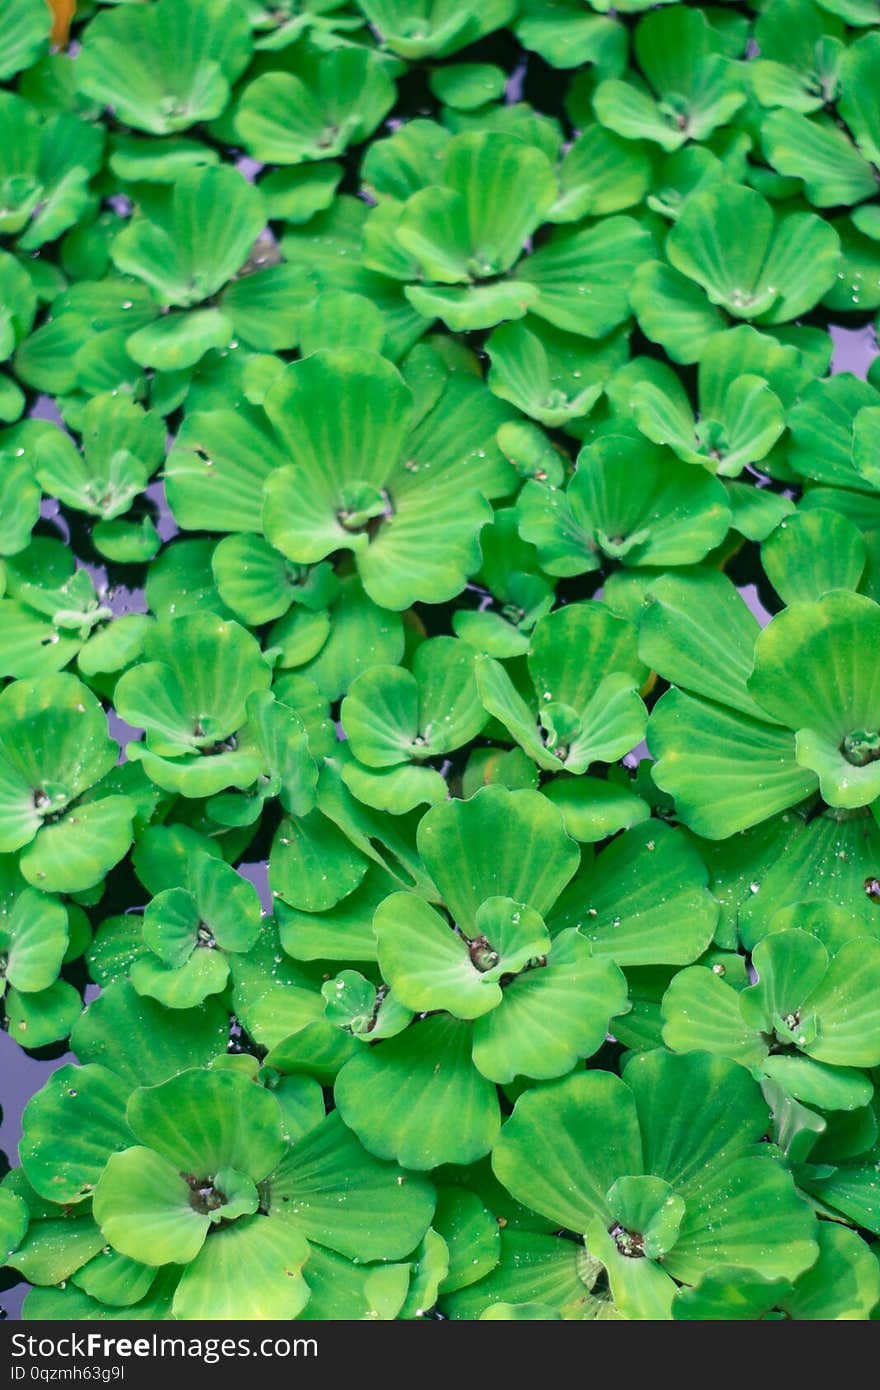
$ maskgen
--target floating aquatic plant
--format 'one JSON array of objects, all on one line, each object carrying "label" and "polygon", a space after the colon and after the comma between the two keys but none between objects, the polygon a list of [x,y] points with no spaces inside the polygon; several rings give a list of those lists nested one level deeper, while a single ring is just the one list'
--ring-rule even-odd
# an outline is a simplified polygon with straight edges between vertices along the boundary
[{"label": "floating aquatic plant", "polygon": [[27,1320],[869,1320],[880,1309],[877,1078],[880,1052],[880,367],[846,356],[856,341],[873,357],[880,295],[880,31],[875,0],[770,0],[755,9],[632,0],[167,0],[72,7],[6,0],[0,65],[0,921],[0,996],[6,1040],[47,1067],[25,1110],[17,1166],[0,1169],[0,1245],[8,1283],[25,1280]]}]

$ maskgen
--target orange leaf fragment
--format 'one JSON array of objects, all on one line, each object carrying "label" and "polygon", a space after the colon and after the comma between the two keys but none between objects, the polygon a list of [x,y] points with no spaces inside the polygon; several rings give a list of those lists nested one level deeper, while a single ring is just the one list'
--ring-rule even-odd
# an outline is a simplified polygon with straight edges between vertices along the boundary
[{"label": "orange leaf fragment", "polygon": [[46,0],[53,16],[53,21],[50,35],[52,44],[57,48],[64,49],[68,43],[70,26],[76,7],[76,0]]}]

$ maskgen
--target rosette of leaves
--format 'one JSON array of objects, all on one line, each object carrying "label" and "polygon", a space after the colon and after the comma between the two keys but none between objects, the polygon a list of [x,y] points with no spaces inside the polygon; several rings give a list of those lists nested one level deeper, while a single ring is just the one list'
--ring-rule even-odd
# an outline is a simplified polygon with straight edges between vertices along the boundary
[{"label": "rosette of leaves", "polygon": [[67,907],[58,899],[31,888],[20,874],[13,856],[0,856],[0,992],[6,1017],[5,1026],[10,1035],[20,1046],[30,1049],[39,1048],[66,1037],[81,1008],[81,996],[68,981],[59,978],[63,964],[83,948],[76,931],[71,933]]},{"label": "rosette of leaves", "polygon": [[[106,275],[102,280],[82,280],[53,295],[50,317],[19,345],[13,365],[20,381],[34,390],[54,397],[67,428],[79,429],[84,408],[94,396],[112,391],[133,400],[146,401],[152,393],[145,373],[128,354],[125,343],[136,330],[151,324],[161,311],[147,286],[122,276]],[[113,218],[113,231],[119,227],[118,219]]]},{"label": "rosette of leaves", "polygon": [[556,172],[543,150],[514,135],[488,130],[457,134],[442,150],[437,181],[416,191],[401,204],[387,203],[372,212],[365,228],[365,264],[375,271],[405,282],[408,301],[429,320],[439,316],[454,332],[491,327],[505,319],[519,319],[529,312],[565,331],[593,338],[602,337],[628,317],[628,305],[620,282],[650,253],[651,237],[630,217],[607,218],[585,228],[562,229],[524,260],[520,260],[539,224],[547,221],[560,193]]},{"label": "rosette of leaves", "polygon": [[759,982],[739,990],[710,968],[697,965],[677,974],[663,998],[664,1042],[678,1052],[701,1050],[730,1058],[748,1068],[757,1079],[767,1078],[799,1101],[826,1110],[855,1110],[871,1102],[874,1090],[866,1070],[880,1062],[880,941],[864,936],[830,937],[827,945],[810,931],[788,928],[769,933],[754,949],[751,960]]},{"label": "rosette of leaves", "polygon": [[[96,632],[113,617],[104,593],[99,595],[89,571],[75,567],[74,555],[59,540],[36,536],[26,548],[7,558],[5,566],[5,596],[0,599],[0,672],[16,677],[34,677],[60,670],[75,658]],[[30,445],[40,438],[38,434],[27,439]]]},{"label": "rosette of leaves", "polygon": [[[648,743],[657,760],[651,774],[659,787],[674,797],[678,815],[700,835],[719,840],[801,802],[818,788],[818,776],[796,756],[795,735],[774,712],[779,702],[766,703],[751,676],[760,630],[757,621],[726,575],[708,572],[662,576],[649,584],[641,620],[639,649],[642,659],[674,686],[655,705],[649,722]],[[784,681],[786,692],[800,690],[798,670],[788,668]],[[823,673],[817,666],[803,681],[820,689]],[[846,702],[843,690],[834,700]]]},{"label": "rosette of leaves", "polygon": [[232,84],[247,66],[252,50],[250,31],[243,6],[219,0],[160,0],[154,5],[102,9],[82,33],[82,51],[75,62],[78,91],[101,106],[110,106],[120,122],[153,135],[169,135],[220,115],[228,101]]},{"label": "rosette of leaves", "polygon": [[81,422],[81,451],[70,436],[60,429],[45,432],[37,442],[34,451],[34,472],[45,493],[68,505],[105,521],[121,516],[144,489],[165,455],[165,426],[160,417],[144,410],[133,401],[108,393],[94,396],[83,410]]},{"label": "rosette of leaves", "polygon": [[103,152],[103,131],[62,111],[45,118],[37,108],[13,93],[5,91],[0,96],[0,186],[3,195],[0,210],[0,236],[11,239],[22,252],[31,252],[55,240],[76,222],[90,202],[90,179],[100,171]]},{"label": "rosette of leaves", "polygon": [[[696,1285],[718,1272],[760,1270],[764,1278],[794,1280],[817,1261],[817,1220],[777,1158],[757,1155],[756,1147],[769,1128],[769,1113],[757,1083],[732,1061],[698,1052],[678,1056],[659,1050],[637,1054],[628,1062],[623,1079],[601,1070],[578,1074],[521,1096],[492,1153],[494,1171],[511,1194],[560,1226],[583,1235],[588,1253],[604,1265],[615,1305],[626,1318],[670,1319],[680,1289]],[[754,1202],[761,1201],[762,1222],[753,1221]]]},{"label": "rosette of leaves", "polygon": [[[732,183],[721,183],[687,198],[664,246],[668,264],[655,260],[635,269],[630,289],[631,303],[642,330],[678,363],[698,360],[709,338],[735,318],[769,326],[789,323],[814,307],[834,284],[839,265],[840,240],[832,225],[813,213],[798,210],[777,212],[756,190]],[[736,236],[734,227],[749,225],[748,241]]]},{"label": "rosette of leaves", "polygon": [[823,54],[833,65],[830,80],[841,87],[837,107],[842,123],[822,114],[806,115],[800,110],[782,110],[771,113],[764,126],[762,138],[767,159],[780,174],[802,180],[807,199],[818,207],[852,206],[875,196],[877,187],[877,170],[880,165],[880,111],[877,106],[873,77],[880,52],[876,34],[868,33],[847,48],[838,40],[835,48],[823,47]]},{"label": "rosette of leaves", "polygon": [[185,882],[153,896],[143,915],[143,939],[148,951],[133,963],[130,979],[136,990],[171,1008],[190,1008],[225,988],[229,975],[228,953],[247,952],[259,937],[261,917],[260,899],[254,886],[224,862],[208,854],[195,853],[187,863]]},{"label": "rosette of leaves", "polygon": [[492,333],[486,346],[492,365],[488,377],[490,390],[545,426],[555,428],[588,415],[603,393],[603,388],[614,372],[626,359],[626,341],[619,333],[597,344],[574,334],[563,332],[540,320],[528,318],[522,321],[503,324]]},{"label": "rosette of leaves", "polygon": [[417,600],[434,603],[450,600],[479,566],[478,532],[492,514],[487,499],[508,492],[514,477],[493,436],[510,413],[474,378],[472,356],[454,349],[447,355],[426,346],[408,360],[405,377],[387,360],[375,353],[355,349],[318,351],[287,368],[267,394],[264,405],[289,462],[266,476],[263,521],[266,537],[288,560],[310,565],[340,550],[351,550],[368,597],[383,607],[400,610]]},{"label": "rosette of leaves", "polygon": [[478,0],[466,0],[460,4],[450,0],[359,0],[359,6],[381,43],[402,58],[415,61],[430,57],[443,57],[469,45],[507,23],[514,11],[514,0],[490,0],[482,5]]},{"label": "rosette of leaves", "polygon": [[601,568],[603,561],[615,561],[626,567],[694,564],[724,540],[730,525],[729,501],[720,481],[691,467],[663,445],[647,445],[635,432],[607,434],[586,445],[578,455],[576,468],[565,488],[531,479],[523,487],[518,503],[521,537],[536,546],[541,566],[549,574],[570,577]]},{"label": "rosette of leaves", "polygon": [[547,580],[537,573],[537,556],[534,548],[523,542],[518,533],[518,516],[514,507],[496,509],[493,521],[481,531],[482,565],[476,576],[475,589],[485,586],[478,609],[460,609],[452,616],[453,629],[459,637],[484,654],[502,659],[525,654],[529,648],[530,634],[536,623],[553,606],[553,590]]},{"label": "rosette of leaves", "polygon": [[594,958],[589,942],[573,928],[551,937],[544,920],[578,864],[579,854],[557,811],[537,792],[485,786],[468,801],[451,801],[431,809],[419,823],[417,840],[422,859],[441,896],[445,913],[414,892],[392,893],[379,904],[373,919],[380,970],[397,1003],[423,1016],[400,1033],[356,1054],[340,1071],[334,1094],[341,1116],[371,1151],[423,1170],[443,1162],[470,1162],[486,1153],[497,1135],[499,1116],[495,1085],[523,1076],[542,1080],[561,1075],[601,1046],[610,1018],[628,1009],[625,979],[611,960]]},{"label": "rosette of leaves", "polygon": [[229,787],[248,788],[264,770],[264,754],[248,723],[248,697],[268,689],[272,674],[256,640],[239,624],[208,613],[190,613],[161,620],[144,636],[143,659],[123,674],[117,683],[114,699],[119,715],[131,725],[146,732],[146,741],[127,744],[127,758],[140,761],[149,777],[164,789],[192,797],[210,796]]},{"label": "rosette of leaves", "polygon": [[675,4],[640,19],[634,34],[634,54],[642,75],[633,74],[635,81],[610,77],[598,84],[592,102],[599,122],[626,139],[654,141],[667,151],[673,151],[691,140],[707,140],[719,126],[725,125],[746,100],[734,59],[737,55],[736,30],[731,37],[712,27],[702,11]]},{"label": "rosette of leaves", "polygon": [[131,843],[135,806],[128,797],[103,790],[102,781],[115,765],[119,746],[109,737],[105,712],[93,694],[71,674],[53,674],[34,680],[15,680],[0,693],[0,852],[21,851],[20,868],[28,882],[45,892],[77,892],[93,888],[125,854]]},{"label": "rosette of leaves", "polygon": [[[490,132],[460,134],[444,148],[439,181],[414,193],[402,206],[385,208],[373,214],[367,230],[367,264],[379,271],[407,281],[418,280],[427,283],[407,286],[407,296],[415,309],[429,319],[440,316],[455,331],[489,327],[503,319],[521,317],[536,297],[536,291],[508,278],[525,245],[557,198],[557,180],[546,154],[516,138]],[[376,234],[370,238],[371,223]]]},{"label": "rosette of leaves", "polygon": [[212,554],[211,565],[218,593],[222,601],[237,618],[253,628],[277,619],[269,634],[268,645],[281,648],[277,664],[284,667],[300,664],[296,657],[306,661],[322,648],[331,633],[330,612],[347,591],[327,561],[313,566],[295,565],[283,556],[260,535],[244,532],[229,535],[219,542]]},{"label": "rosette of leaves", "polygon": [[396,102],[396,89],[386,63],[375,51],[359,46],[340,46],[326,50],[298,44],[279,70],[263,71],[243,87],[235,109],[234,128],[244,147],[255,159],[281,167],[334,158],[372,133]]},{"label": "rosette of leaves", "polygon": [[523,751],[543,770],[583,774],[593,762],[614,762],[640,743],[648,720],[646,711],[638,692],[647,673],[638,656],[636,628],[626,620],[613,615],[599,600],[567,606],[540,619],[532,633],[527,659],[531,690],[525,700],[504,665],[485,657],[477,665],[477,686],[485,709],[503,724]]},{"label": "rosette of leaves", "polygon": [[[292,289],[291,275],[279,264],[254,269],[249,257],[267,222],[261,193],[229,166],[184,169],[173,185],[152,185],[141,194],[138,210],[129,224],[113,239],[110,250],[116,268],[149,286],[156,304],[154,319],[125,338],[125,350],[137,364],[169,372],[194,367],[209,351],[228,348],[237,332],[258,348],[290,346],[295,339],[289,311],[283,300],[273,308],[273,297]],[[269,312],[262,322],[254,310],[265,298]]]},{"label": "rosette of leaves", "polygon": [[643,434],[657,444],[667,444],[686,463],[698,464],[721,477],[738,477],[747,466],[760,463],[772,451],[786,430],[786,407],[792,404],[806,376],[801,356],[795,347],[783,344],[745,324],[710,337],[698,364],[696,409],[678,375],[666,363],[638,357],[620,371],[608,392],[613,408],[622,415],[629,414]]},{"label": "rosette of leaves", "polygon": [[437,637],[421,643],[414,654],[411,671],[398,666],[376,665],[355,678],[342,704],[339,716],[355,761],[344,766],[342,774],[347,786],[359,799],[376,808],[402,814],[425,802],[432,804],[445,799],[449,789],[436,761],[474,739],[487,721],[474,674],[475,652],[465,643],[455,638]]},{"label": "rosette of leaves", "polygon": [[846,50],[844,25],[837,16],[810,0],[773,0],[759,15],[755,28],[755,39],[760,54],[749,65],[747,71],[754,92],[762,106],[806,113],[815,112],[835,101],[838,95],[841,61]]},{"label": "rosette of leaves", "polygon": [[433,1225],[444,1234],[450,1253],[450,1274],[441,1286],[438,1309],[453,1320],[531,1316],[523,1305],[543,1310],[533,1316],[586,1320],[617,1319],[619,1315],[605,1287],[602,1268],[582,1247],[545,1218],[514,1199],[497,1180],[487,1160],[466,1169],[443,1169],[437,1174],[438,1202]]},{"label": "rosette of leaves", "polygon": [[[182,1069],[156,1085],[144,1085],[101,1064],[62,1068],[28,1107],[22,1151],[25,1174],[37,1198],[59,1211],[80,1212],[81,1237],[93,1232],[98,1241],[92,1266],[80,1259],[73,1265],[75,1284],[90,1297],[133,1316],[149,1291],[167,1280],[174,1291],[166,1317],[229,1317],[234,1299],[240,1315],[249,1319],[298,1316],[309,1299],[310,1289],[302,1267],[315,1256],[317,1296],[308,1316],[321,1317],[321,1270],[326,1260],[356,1285],[349,1293],[349,1311],[363,1294],[349,1261],[364,1261],[368,1286],[378,1262],[399,1261],[414,1251],[429,1225],[435,1197],[427,1182],[370,1157],[334,1115],[324,1118],[320,1086],[305,1078],[258,1075],[256,1060],[217,1058],[212,1068]],[[394,1270],[401,1304],[408,1288],[411,1265]],[[58,1123],[67,1135],[63,1162],[57,1156]]]}]

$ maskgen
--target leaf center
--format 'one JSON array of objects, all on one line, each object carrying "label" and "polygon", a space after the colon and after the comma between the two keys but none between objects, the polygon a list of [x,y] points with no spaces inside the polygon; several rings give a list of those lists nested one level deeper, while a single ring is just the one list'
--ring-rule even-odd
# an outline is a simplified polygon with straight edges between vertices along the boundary
[{"label": "leaf center", "polygon": [[845,759],[854,766],[861,767],[880,760],[880,731],[857,730],[852,732],[845,737],[841,745],[841,751]]}]

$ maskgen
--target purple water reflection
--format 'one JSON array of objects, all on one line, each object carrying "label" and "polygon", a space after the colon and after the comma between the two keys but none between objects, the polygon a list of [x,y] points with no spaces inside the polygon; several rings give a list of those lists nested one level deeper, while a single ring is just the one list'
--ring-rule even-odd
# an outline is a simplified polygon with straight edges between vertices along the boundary
[{"label": "purple water reflection", "polygon": [[831,373],[850,372],[864,380],[873,361],[880,353],[880,349],[873,324],[868,324],[856,329],[849,329],[839,325],[831,325],[829,329],[834,345],[831,368]]},{"label": "purple water reflection", "polygon": [[267,860],[248,863],[243,863],[238,866],[239,873],[252,884],[257,890],[264,914],[270,914],[273,909],[273,902],[268,875],[269,866]]},{"label": "purple water reflection", "polygon": [[145,494],[156,506],[158,510],[158,518],[156,522],[156,528],[163,543],[179,535],[179,528],[168,505],[163,481],[159,480],[152,483],[145,489]]},{"label": "purple water reflection", "polygon": [[40,517],[52,523],[58,531],[61,538],[65,544],[70,544],[70,529],[67,521],[61,512],[59,502],[55,498],[44,497],[40,505]]}]

